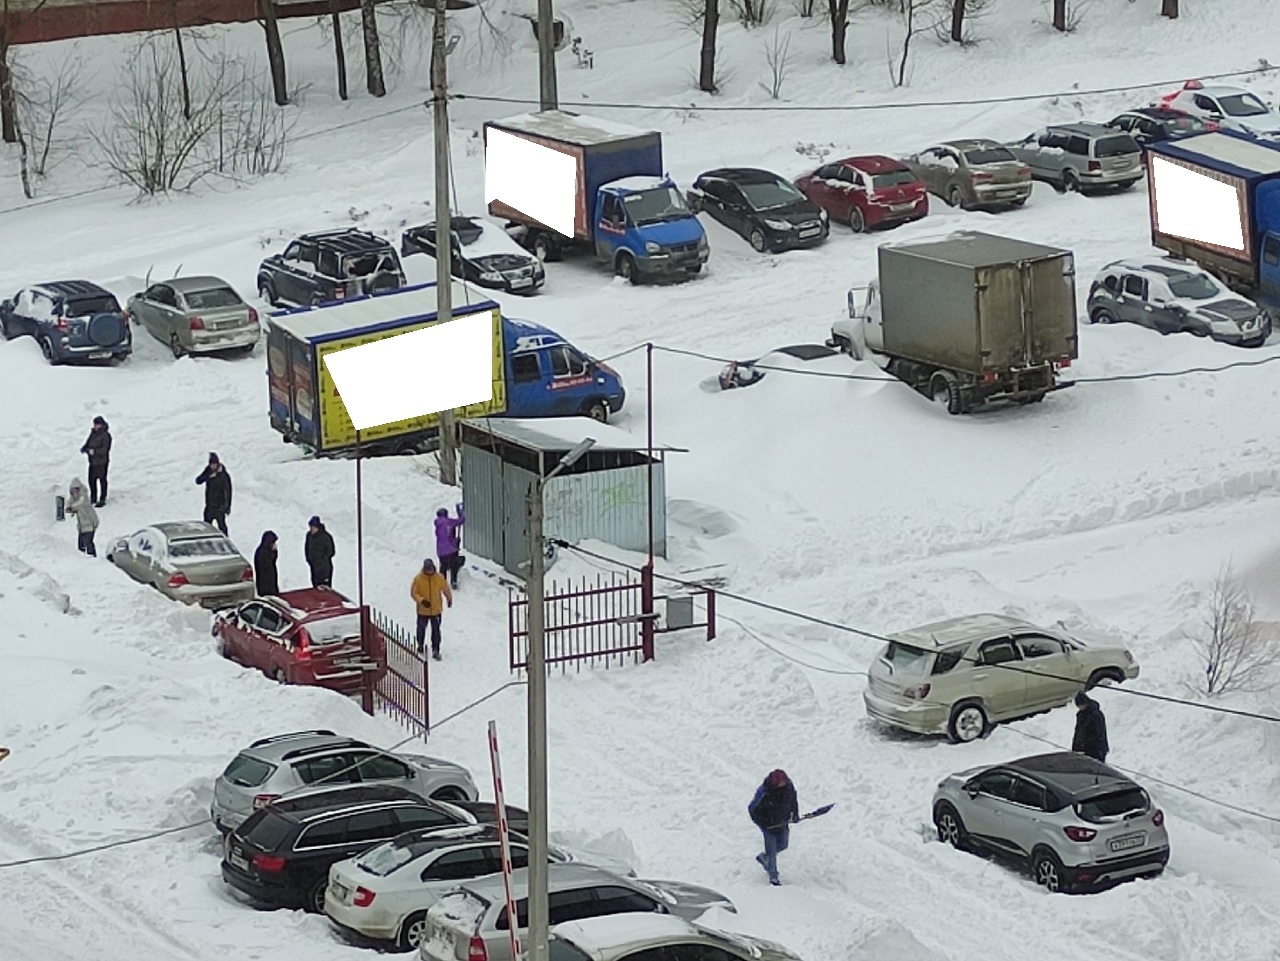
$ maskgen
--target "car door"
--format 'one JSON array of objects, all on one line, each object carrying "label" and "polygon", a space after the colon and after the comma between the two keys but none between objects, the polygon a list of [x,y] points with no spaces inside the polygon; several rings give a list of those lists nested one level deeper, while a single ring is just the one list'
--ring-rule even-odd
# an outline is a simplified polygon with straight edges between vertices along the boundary
[{"label": "car door", "polygon": [[906,162],[926,186],[929,191],[935,194],[941,194],[943,188],[939,181],[938,148],[929,148],[909,158]]},{"label": "car door", "polygon": [[[458,882],[481,877],[494,872],[486,851],[484,847],[471,847],[457,850],[447,851],[435,858],[433,862],[422,870],[420,878],[423,882],[438,888],[449,887],[448,882]],[[498,870],[502,870],[499,863]]]},{"label": "car door", "polygon": [[314,278],[318,249],[315,243],[297,241],[289,245],[282,258],[281,284],[277,287],[277,295],[296,304],[310,304],[314,286]]},{"label": "car door", "polygon": [[759,226],[755,221],[754,212],[739,186],[726,182],[723,186],[722,199],[725,224],[745,238],[749,236],[753,228]]},{"label": "car door", "polygon": [[1014,797],[1016,779],[1012,771],[994,770],[979,775],[966,784],[967,802],[960,813],[967,832],[988,847],[1002,851],[1010,851],[1013,845],[1007,837],[1008,829],[1005,819],[1005,809]]},{"label": "car door", "polygon": [[159,573],[161,540],[156,532],[148,529],[139,532],[130,539],[128,554],[131,560],[130,573],[141,582],[159,587]]},{"label": "car door", "polygon": [[1047,806],[1047,794],[1043,786],[1027,778],[1014,774],[1012,795],[1007,801],[999,802],[1000,814],[999,823],[1006,849],[1012,854],[1022,857],[1028,857],[1040,837]]},{"label": "car door", "polygon": [[724,194],[726,185],[724,181],[713,179],[708,179],[701,185],[702,196],[701,207],[716,221],[727,225]]},{"label": "car door", "polygon": [[168,344],[177,331],[180,314],[177,296],[173,288],[163,284],[155,284],[145,294],[147,305],[147,315],[150,319],[146,324],[149,331],[161,342]]},{"label": "car door", "polygon": [[361,777],[355,767],[355,759],[350,752],[334,752],[318,756],[295,761],[293,765],[294,772],[299,782],[309,787],[330,787],[358,783]]},{"label": "car door", "polygon": [[256,624],[251,634],[261,653],[264,671],[275,678],[280,671],[289,682],[294,682],[294,659],[288,634],[293,625],[293,621],[274,606],[263,603]]},{"label": "car door", "polygon": [[551,416],[570,416],[580,413],[585,399],[580,388],[592,383],[589,360],[573,348],[562,344],[547,348],[546,355],[550,362],[551,376],[549,387],[551,402]]},{"label": "car door", "polygon": [[997,720],[1019,715],[1022,711],[1026,695],[1026,678],[1022,670],[1021,657],[1011,636],[986,641],[979,646],[968,679],[973,694],[981,698],[990,720]]},{"label": "car door", "polygon": [[237,651],[241,662],[269,674],[270,660],[264,649],[257,631],[257,622],[265,606],[256,600],[243,605],[233,614],[227,618],[225,632],[231,642],[230,646]]},{"label": "car door", "polygon": [[[397,825],[391,810],[383,808],[351,814],[335,820],[342,821],[341,830],[336,828],[326,834],[324,845],[317,845],[304,862],[299,865],[298,876],[308,890],[328,878],[330,867],[338,861],[353,857],[396,835]],[[309,828],[300,840],[308,838],[314,828]]]},{"label": "car door", "polygon": [[1079,689],[1080,683],[1075,676],[1074,662],[1062,640],[1041,634],[1029,633],[1016,636],[1016,642],[1026,670],[1026,694],[1028,707],[1037,709],[1057,706],[1067,703]]},{"label": "car door", "polygon": [[601,201],[601,211],[596,233],[596,253],[602,259],[612,261],[614,251],[624,242],[627,230],[625,209],[619,197],[613,194],[606,194]]},{"label": "car door", "polygon": [[838,182],[840,168],[839,164],[828,164],[818,168],[806,183],[807,189],[806,194],[810,200],[827,211],[829,215],[835,216],[838,208],[834,194],[838,188],[834,185]]},{"label": "car door", "polygon": [[1148,285],[1146,279],[1136,274],[1125,274],[1123,278],[1120,293],[1117,299],[1117,319],[1146,326],[1154,329],[1155,325],[1151,313],[1150,306],[1147,302]]},{"label": "car door", "polygon": [[384,754],[370,751],[356,751],[351,753],[352,762],[357,764],[357,779],[366,782],[385,783],[412,790],[418,786],[418,779],[415,770],[402,761]]},{"label": "car door", "polygon": [[1207,95],[1200,93],[1193,95],[1193,102],[1198,111],[1204,118],[1212,120],[1219,120],[1224,119],[1224,115],[1219,104],[1214,99]]}]

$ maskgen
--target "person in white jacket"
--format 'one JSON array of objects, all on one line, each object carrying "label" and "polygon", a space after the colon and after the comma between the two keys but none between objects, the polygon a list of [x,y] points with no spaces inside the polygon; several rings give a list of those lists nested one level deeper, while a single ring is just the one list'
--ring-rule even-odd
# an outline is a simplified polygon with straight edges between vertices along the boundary
[{"label": "person in white jacket", "polygon": [[77,478],[72,481],[69,487],[69,497],[66,511],[76,515],[78,534],[78,549],[92,557],[96,557],[94,537],[99,524],[99,519],[84,483]]}]

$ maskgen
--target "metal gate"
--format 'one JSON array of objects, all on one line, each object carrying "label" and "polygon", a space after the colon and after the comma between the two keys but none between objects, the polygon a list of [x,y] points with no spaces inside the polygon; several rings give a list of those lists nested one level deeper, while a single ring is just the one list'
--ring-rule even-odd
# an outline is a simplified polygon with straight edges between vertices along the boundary
[{"label": "metal gate", "polygon": [[415,638],[408,630],[373,609],[366,607],[364,621],[366,648],[380,667],[366,683],[362,701],[365,711],[370,714],[380,711],[388,714],[425,738],[430,733],[429,659],[418,652]]}]

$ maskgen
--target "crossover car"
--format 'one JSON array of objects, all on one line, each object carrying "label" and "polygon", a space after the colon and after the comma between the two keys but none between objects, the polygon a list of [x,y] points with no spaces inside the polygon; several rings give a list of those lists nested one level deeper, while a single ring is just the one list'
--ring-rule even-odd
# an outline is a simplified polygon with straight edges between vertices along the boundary
[{"label": "crossover car", "polygon": [[[440,895],[468,880],[502,872],[500,838],[496,825],[480,824],[472,826],[407,833],[332,867],[325,899],[325,912],[338,927],[359,941],[392,942],[404,950],[418,949],[425,935],[427,911]],[[522,832],[509,834],[509,848],[513,869],[528,866],[528,841]],[[549,850],[550,863],[594,862],[552,845]],[[595,864],[621,874],[633,873],[628,865]]]},{"label": "crossover car", "polygon": [[365,672],[372,672],[375,681],[384,666],[386,651],[379,632],[370,630],[367,644],[362,636],[360,607],[338,592],[324,586],[284,592],[276,597],[259,597],[216,615],[210,627],[220,654],[245,666],[258,669],[281,683],[315,685],[352,695],[362,689]]},{"label": "crossover car", "polygon": [[556,961],[799,961],[796,955],[780,944],[741,934],[722,932],[672,915],[632,914],[623,917],[591,918],[563,922],[552,927],[549,945],[550,957]]},{"label": "crossover car", "polygon": [[274,307],[283,304],[312,306],[400,288],[407,282],[396,250],[382,237],[353,228],[304,234],[287,246],[283,253],[270,256],[259,267],[257,288],[261,298]]},{"label": "crossover car", "polygon": [[1033,133],[1019,141],[1005,145],[1019,160],[1028,165],[1034,178],[1048,182],[1061,190],[1088,193],[1109,189],[1122,190],[1130,188],[1145,175],[1140,147],[1132,137],[1102,124],[1080,122],[1049,126]]},{"label": "crossover car", "polygon": [[[306,788],[355,784],[388,784],[434,800],[468,804],[478,798],[477,786],[467,769],[453,762],[430,756],[384,752],[362,741],[337,735],[327,729],[283,734],[259,739],[237,754],[215,781],[210,816],[217,829],[225,833],[239,826],[256,811],[290,793]],[[479,817],[470,809],[464,815],[474,821],[483,821],[493,817]]]},{"label": "crossover car", "polygon": [[1165,257],[1117,261],[1105,267],[1091,284],[1087,308],[1090,322],[1102,324],[1121,322],[1137,323],[1164,334],[1185,332],[1233,345],[1249,347],[1261,346],[1272,332],[1272,322],[1268,313],[1257,305],[1225,287],[1217,278],[1193,263]]},{"label": "crossover car", "polygon": [[1163,142],[1186,136],[1219,130],[1218,124],[1200,119],[1183,110],[1165,106],[1135,108],[1119,115],[1108,122],[1106,126],[1128,133],[1142,148],[1152,143]]},{"label": "crossover car", "polygon": [[1246,89],[1239,87],[1221,85],[1207,86],[1196,80],[1186,82],[1184,87],[1161,98],[1159,102],[1162,106],[1183,110],[1195,117],[1216,123],[1220,128],[1259,138],[1280,139],[1280,112]]},{"label": "crossover car", "polygon": [[986,734],[993,724],[1039,713],[1067,704],[1079,691],[1105,682],[1118,683],[1138,676],[1139,668],[1132,654],[1123,647],[1103,641],[1086,642],[1062,631],[1046,629],[1006,615],[978,614],[948,619],[891,635],[884,649],[869,670],[864,702],[868,716],[880,722],[920,734],[946,733],[953,742],[970,742]]},{"label": "crossover car", "polygon": [[181,521],[156,524],[114,541],[107,550],[106,559],[135,580],[153,587],[172,599],[216,610],[235,605],[254,596],[253,570],[228,537],[210,523],[193,521]]},{"label": "crossover car", "polygon": [[260,337],[260,325],[257,311],[246,303],[228,283],[212,275],[174,279],[151,285],[131,298],[128,305],[129,315],[157,339],[168,346],[176,358],[189,354],[213,353],[232,350],[252,353]]},{"label": "crossover car", "polygon": [[998,765],[971,769],[950,775],[937,785],[931,811],[939,839],[959,849],[971,848],[1014,860],[1029,867],[1035,880],[1053,892],[1082,891],[1107,887],[1132,877],[1160,875],[1169,860],[1170,850],[1164,815],[1142,787],[1118,771],[1083,754],[1064,752],[1028,757]]},{"label": "crossover car", "polygon": [[926,187],[903,162],[884,156],[873,155],[852,157],[821,166],[815,171],[798,179],[794,184],[810,200],[825,210],[831,218],[847,224],[856,232],[878,227],[891,227],[923,218],[929,212]]},{"label": "crossover car", "polygon": [[256,903],[322,913],[330,867],[407,831],[472,824],[470,816],[446,804],[420,798],[412,792],[389,785],[362,785],[305,792],[271,802],[224,837],[221,870],[224,881]]},{"label": "crossover car", "polygon": [[[548,902],[550,923],[617,914],[671,914],[693,920],[714,906],[734,913],[736,909],[726,897],[708,889],[676,882],[639,880],[622,877],[604,869],[580,864],[551,864],[548,869]],[[429,910],[419,949],[420,961],[511,961],[508,917],[502,876],[475,879],[440,897]],[[511,878],[511,893],[516,906],[518,935],[523,939],[527,931],[527,868],[514,871]]]},{"label": "crossover car", "polygon": [[773,253],[792,248],[816,246],[826,240],[829,232],[829,218],[826,211],[812,202],[786,179],[769,171],[752,168],[721,168],[700,174],[686,193],[688,204],[695,213],[704,212],[748,241],[756,251]]},{"label": "crossover car", "polygon": [[925,185],[929,192],[944,199],[950,206],[962,209],[994,209],[1023,206],[1032,193],[1031,168],[1015,157],[1008,148],[994,141],[982,139],[966,139],[939,143],[907,158],[903,161]]},{"label": "crossover car", "polygon": [[[465,279],[483,287],[502,290],[516,294],[532,294],[545,284],[545,270],[541,261],[516,243],[498,223],[481,217],[456,216],[451,219],[453,249],[452,276]],[[436,224],[430,223],[406,230],[401,237],[401,257],[422,253],[436,258]]]},{"label": "crossover car", "polygon": [[46,360],[51,364],[124,361],[132,353],[132,336],[127,317],[114,295],[97,284],[81,280],[45,283],[22,289],[13,298],[0,302],[0,330],[7,341],[23,335],[36,339]]}]

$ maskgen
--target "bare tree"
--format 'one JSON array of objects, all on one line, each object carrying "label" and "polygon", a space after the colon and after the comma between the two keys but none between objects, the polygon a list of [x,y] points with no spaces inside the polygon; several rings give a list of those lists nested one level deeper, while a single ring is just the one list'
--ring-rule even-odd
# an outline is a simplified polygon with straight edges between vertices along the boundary
[{"label": "bare tree", "polygon": [[703,0],[702,35],[699,68],[699,89],[705,92],[716,93],[715,73],[716,51],[716,42],[719,19],[719,0]]},{"label": "bare tree", "polygon": [[1179,16],[1179,0],[1162,0],[1161,11],[1161,16],[1171,19],[1177,19]]},{"label": "bare tree", "polygon": [[360,7],[368,94],[377,97],[385,96],[386,90],[381,54],[380,43],[374,0],[360,0]]},{"label": "bare tree", "polygon": [[1054,29],[1060,32],[1067,32],[1068,13],[1067,8],[1068,4],[1068,0],[1053,0],[1052,13],[1052,25]]},{"label": "bare tree", "polygon": [[1204,633],[1194,641],[1205,667],[1203,684],[1206,694],[1213,695],[1231,691],[1250,692],[1269,688],[1275,682],[1274,671],[1280,664],[1280,636],[1273,625],[1261,623],[1256,618],[1254,606],[1247,590],[1228,565],[1222,569],[1215,581],[1206,602]]},{"label": "bare tree", "polygon": [[275,101],[277,105],[283,106],[289,103],[289,95],[286,72],[286,66],[275,6],[275,0],[258,0],[263,14],[262,24],[265,34],[269,65],[272,78]]},{"label": "bare tree", "polygon": [[31,138],[30,170],[38,177],[46,177],[58,157],[54,147],[60,143],[64,146],[74,138],[64,138],[60,130],[71,115],[83,105],[82,80],[85,60],[76,52],[56,60],[56,73],[37,75],[21,63],[16,63],[12,69],[20,116],[20,135]]},{"label": "bare tree", "polygon": [[730,0],[730,4],[735,14],[741,23],[747,27],[759,26],[764,24],[771,18],[773,10],[772,0]]},{"label": "bare tree", "polygon": [[849,0],[828,0],[828,10],[831,32],[832,58],[835,63],[843,66],[846,62],[846,39],[849,17]]},{"label": "bare tree", "polygon": [[904,27],[904,33],[900,55],[895,73],[891,64],[890,69],[891,78],[895,86],[904,86],[906,78],[906,71],[912,38],[923,32],[936,29],[941,20],[938,14],[937,0],[900,0]]},{"label": "bare tree", "polygon": [[45,6],[48,0],[41,0],[19,11],[9,0],[0,0],[0,138],[6,143],[19,143],[19,123],[17,97],[11,69],[10,56],[11,40],[27,18],[36,14]]},{"label": "bare tree", "polygon": [[778,100],[783,85],[790,74],[792,60],[789,49],[791,32],[782,37],[776,27],[772,40],[765,47],[765,57],[770,70],[770,81],[768,85],[760,83],[761,88],[774,100]]},{"label": "bare tree", "polygon": [[799,16],[802,18],[808,19],[813,17],[817,7],[816,0],[800,0],[795,4],[795,8]]},{"label": "bare tree", "polygon": [[341,18],[337,0],[329,0],[329,9],[334,42],[339,96],[341,100],[346,101],[348,97],[347,70],[341,25]]}]

